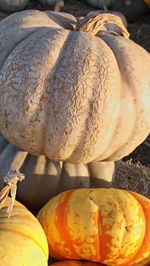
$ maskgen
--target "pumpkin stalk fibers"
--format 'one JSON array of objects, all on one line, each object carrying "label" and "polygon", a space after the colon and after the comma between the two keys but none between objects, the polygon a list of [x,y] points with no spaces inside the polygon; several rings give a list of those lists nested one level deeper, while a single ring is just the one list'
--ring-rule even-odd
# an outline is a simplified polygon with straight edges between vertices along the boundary
[{"label": "pumpkin stalk fibers", "polygon": [[11,195],[11,198],[10,203],[7,210],[8,214],[8,218],[10,218],[13,207],[15,200],[16,196],[17,186],[18,181],[22,182],[21,181],[26,177],[23,174],[18,171],[14,170],[10,170],[7,174],[3,179],[4,179],[4,184],[3,188],[0,193],[0,209],[2,208],[4,203],[6,200],[10,191]]},{"label": "pumpkin stalk fibers", "polygon": [[126,38],[128,39],[130,35],[123,23],[120,17],[113,14],[107,13],[103,13],[105,14],[99,14],[91,17],[87,17],[84,19],[76,26],[75,31],[78,31],[87,32],[94,36],[96,36],[99,32],[100,31],[105,31],[107,30],[105,26],[105,24],[109,23],[110,24],[114,24],[118,26],[121,31],[122,35]]}]

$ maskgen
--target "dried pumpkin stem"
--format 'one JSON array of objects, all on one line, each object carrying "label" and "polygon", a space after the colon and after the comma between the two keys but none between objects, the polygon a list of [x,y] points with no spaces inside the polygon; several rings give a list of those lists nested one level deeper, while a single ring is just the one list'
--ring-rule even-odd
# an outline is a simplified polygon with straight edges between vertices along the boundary
[{"label": "dried pumpkin stem", "polygon": [[59,12],[64,5],[64,0],[60,0],[59,2],[55,4],[54,9],[55,12]]},{"label": "dried pumpkin stem", "polygon": [[14,170],[10,170],[7,174],[3,179],[4,180],[4,184],[3,188],[0,193],[0,209],[2,208],[4,203],[8,196],[8,195],[10,191],[11,196],[11,200],[10,202],[7,210],[8,214],[8,219],[11,215],[11,214],[15,200],[16,196],[17,186],[18,181],[22,182],[21,181],[26,177],[23,174],[18,171]]},{"label": "dried pumpkin stem", "polygon": [[110,24],[114,24],[118,26],[121,31],[122,35],[126,38],[129,38],[129,33],[123,23],[120,17],[119,16],[108,13],[103,13],[105,14],[99,14],[95,16],[90,17],[90,18],[88,17],[84,19],[78,24],[77,25],[74,31],[79,31],[86,32],[90,33],[90,34],[95,36],[101,31],[105,31],[107,32],[105,25],[109,23]]}]

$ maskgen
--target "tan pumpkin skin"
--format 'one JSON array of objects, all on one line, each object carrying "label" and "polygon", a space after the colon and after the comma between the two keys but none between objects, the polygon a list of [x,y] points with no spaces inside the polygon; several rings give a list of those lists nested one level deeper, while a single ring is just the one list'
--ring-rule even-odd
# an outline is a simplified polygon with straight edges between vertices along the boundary
[{"label": "tan pumpkin skin", "polygon": [[120,36],[107,35],[99,38],[83,32],[73,32],[73,27],[76,23],[76,19],[71,15],[60,13],[33,11],[29,10],[14,14],[0,22],[0,38],[3,49],[0,54],[0,130],[10,142],[35,155],[46,155],[49,159],[77,163],[87,163],[94,160],[113,161],[118,160],[128,154],[140,144],[148,136],[150,129],[150,56],[145,50],[132,41]]},{"label": "tan pumpkin skin", "polygon": [[87,164],[73,164],[53,161],[48,159],[44,156],[33,156],[9,143],[1,134],[0,136],[0,187],[2,186],[3,182],[2,176],[3,178],[11,168],[12,170],[16,169],[25,174],[25,180],[18,184],[17,195],[17,199],[21,202],[31,210],[38,210],[50,199],[54,196],[63,191],[75,188],[90,187],[110,187],[112,183],[112,178],[115,173],[114,162],[94,162]]},{"label": "tan pumpkin skin", "polygon": [[47,266],[48,256],[48,246],[47,242],[46,237],[41,226],[38,221],[23,205],[16,201],[10,218],[8,218],[7,208],[10,201],[9,197],[0,211],[0,265],[5,266],[30,266],[28,265],[37,266]]},{"label": "tan pumpkin skin", "polygon": [[61,260],[66,259],[90,260],[91,261],[103,263],[112,266],[118,265],[123,266],[138,266],[147,265],[150,261],[150,200],[138,194],[124,190],[112,189],[102,189],[78,189],[65,192],[55,197],[46,204],[40,211],[38,215],[38,218],[44,230],[48,240],[50,255]]}]

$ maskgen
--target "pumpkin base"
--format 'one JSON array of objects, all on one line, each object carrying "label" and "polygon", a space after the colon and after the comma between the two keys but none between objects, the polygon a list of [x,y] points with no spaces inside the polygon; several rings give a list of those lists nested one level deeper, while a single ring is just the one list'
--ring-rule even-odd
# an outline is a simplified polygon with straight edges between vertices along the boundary
[{"label": "pumpkin base", "polygon": [[115,177],[115,163],[113,162],[109,162],[109,161],[107,162],[93,162],[88,164],[88,166],[90,173],[92,177],[92,187],[96,187],[107,188],[112,187],[112,184]]}]

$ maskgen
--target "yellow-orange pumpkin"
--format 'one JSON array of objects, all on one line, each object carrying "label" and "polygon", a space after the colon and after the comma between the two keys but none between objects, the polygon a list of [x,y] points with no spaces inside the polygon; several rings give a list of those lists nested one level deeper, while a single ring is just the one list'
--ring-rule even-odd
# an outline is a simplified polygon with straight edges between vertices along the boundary
[{"label": "yellow-orange pumpkin", "polygon": [[125,266],[133,265],[135,266],[144,265],[150,261],[150,200],[138,194],[124,190],[110,189],[76,189],[61,194],[55,197],[46,204],[41,210],[38,215],[38,218],[47,236],[50,255],[60,259],[76,259],[81,260],[83,259],[103,263],[107,265],[118,265]]},{"label": "yellow-orange pumpkin", "polygon": [[48,256],[48,246],[45,234],[39,222],[23,205],[16,201],[10,218],[8,218],[7,208],[10,201],[9,197],[4,204],[3,207],[0,211],[0,265],[3,266],[47,266]]}]

